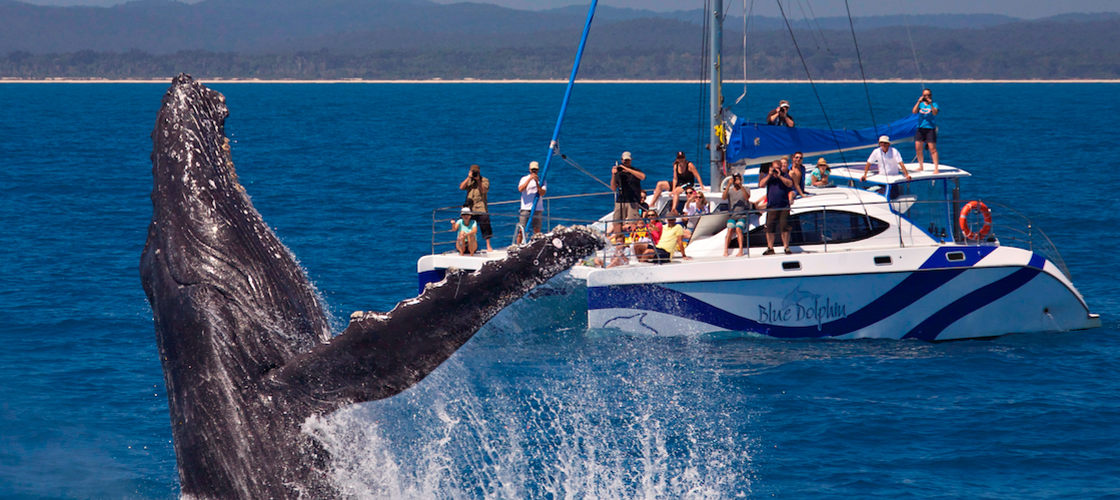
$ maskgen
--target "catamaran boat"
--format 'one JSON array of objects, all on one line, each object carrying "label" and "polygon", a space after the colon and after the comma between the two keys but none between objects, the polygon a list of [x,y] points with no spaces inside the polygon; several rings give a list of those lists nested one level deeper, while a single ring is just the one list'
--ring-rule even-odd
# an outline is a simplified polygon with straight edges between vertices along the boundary
[{"label": "catamaran boat", "polygon": [[[912,338],[932,341],[993,337],[1016,332],[1057,332],[1099,327],[1100,322],[1072,283],[1069,271],[1047,236],[1009,207],[961,198],[961,181],[971,175],[961,168],[941,164],[938,173],[906,163],[910,178],[873,171],[864,179],[864,162],[835,164],[831,169],[832,187],[809,187],[790,206],[791,252],[764,255],[766,210],[751,212],[744,230],[745,256],[725,256],[728,210],[719,187],[704,192],[708,211],[697,219],[686,247],[687,259],[677,254],[669,264],[654,264],[636,257],[630,243],[609,244],[603,254],[571,269],[561,280],[562,292],[581,298],[564,304],[586,304],[587,327],[650,335],[681,335],[732,332],[776,338]],[[766,190],[753,181],[758,166],[801,150],[806,157],[875,148],[880,135],[912,139],[917,126],[916,115],[881,126],[858,130],[817,130],[744,123],[723,108],[718,67],[722,2],[715,0],[711,20],[711,83],[710,186],[721,186],[732,172],[741,172],[752,201],[764,198]],[[433,211],[433,253],[418,259],[419,287],[442,280],[447,269],[475,270],[487,261],[504,257],[503,250],[467,257],[452,251],[436,254],[438,226],[458,206]],[[647,201],[660,215],[667,216],[671,193]],[[589,223],[606,235],[616,221],[608,213]],[[549,148],[552,155],[560,127],[559,119]],[[502,204],[491,204],[491,214],[501,210]],[[534,215],[556,220],[555,213]],[[734,236],[729,247],[739,250]],[[579,64],[578,54],[569,88]]]}]

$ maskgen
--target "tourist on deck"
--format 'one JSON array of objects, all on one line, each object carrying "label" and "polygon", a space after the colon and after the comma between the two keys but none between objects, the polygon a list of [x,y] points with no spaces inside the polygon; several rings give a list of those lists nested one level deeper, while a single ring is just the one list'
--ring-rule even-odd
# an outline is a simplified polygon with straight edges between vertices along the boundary
[{"label": "tourist on deck", "polygon": [[770,125],[791,127],[795,126],[794,118],[788,112],[790,105],[787,100],[780,100],[778,107],[770,111],[767,117],[767,124]]},{"label": "tourist on deck", "polygon": [[522,242],[530,214],[533,212],[534,198],[536,198],[536,210],[533,214],[532,225],[533,236],[541,233],[543,213],[543,199],[547,190],[547,184],[540,184],[539,173],[539,163],[532,160],[529,164],[529,174],[522,177],[519,182],[518,189],[521,194],[519,217],[516,240],[518,244]]},{"label": "tourist on deck", "polygon": [[469,207],[474,214],[482,236],[485,240],[487,252],[492,251],[490,243],[492,232],[488,210],[488,198],[489,182],[488,178],[481,176],[479,164],[471,164],[467,178],[461,182],[459,188],[467,192],[465,204]]},{"label": "tourist on deck", "polygon": [[743,255],[743,250],[746,243],[744,236],[744,229],[747,228],[749,210],[753,208],[749,198],[749,192],[742,184],[742,174],[734,173],[732,179],[725,188],[722,194],[722,199],[727,201],[728,205],[729,217],[727,221],[727,234],[725,238],[724,256],[728,256],[731,236],[733,232],[737,235],[739,247],[737,256]]},{"label": "tourist on deck", "polygon": [[774,255],[774,233],[780,231],[785,254],[792,253],[789,247],[790,239],[790,228],[788,224],[788,218],[790,210],[789,197],[794,188],[793,180],[781,169],[781,162],[776,161],[771,164],[771,168],[759,182],[759,187],[765,187],[767,195],[765,234],[768,249],[762,255]]},{"label": "tourist on deck", "polygon": [[646,174],[639,169],[632,166],[632,157],[630,151],[624,151],[621,156],[621,164],[617,163],[612,169],[610,186],[615,195],[615,208],[613,216],[615,221],[612,225],[612,232],[618,234],[621,230],[621,220],[639,217],[641,196],[641,180],[645,179]]},{"label": "tourist on deck", "polygon": [[647,213],[634,224],[633,228],[629,233],[628,241],[632,247],[633,255],[638,256],[640,260],[647,250],[652,246],[654,241],[652,237],[648,221],[649,213]]},{"label": "tourist on deck", "polygon": [[652,242],[655,243],[659,241],[664,226],[657,213],[651,210],[647,212],[646,217],[648,219],[647,226],[649,230],[650,237]]},{"label": "tourist on deck", "polygon": [[919,163],[917,171],[922,171],[924,167],[924,147],[928,146],[931,158],[934,164],[934,173],[939,173],[939,160],[936,146],[937,138],[937,131],[935,120],[939,112],[938,106],[932,99],[932,90],[924,89],[919,99],[913,108],[912,113],[920,115],[917,133],[915,139],[916,155]]},{"label": "tourist on deck", "polygon": [[816,167],[812,173],[811,177],[813,187],[828,187],[833,185],[830,179],[830,168],[825,159],[822,157],[818,159]]},{"label": "tourist on deck", "polygon": [[703,185],[699,173],[695,165],[687,159],[684,151],[678,151],[673,166],[673,177],[671,183],[667,181],[660,181],[656,184],[654,194],[651,203],[656,203],[662,191],[670,191],[671,194],[670,211],[677,211],[678,197],[689,188],[703,190]]},{"label": "tourist on deck", "polygon": [[682,259],[691,259],[686,255],[683,243],[684,229],[679,223],[684,219],[678,221],[677,218],[671,216],[666,219],[666,225],[663,229],[657,244],[653,249],[647,250],[647,254],[652,257],[651,261],[655,263],[670,263],[673,252],[680,251]]},{"label": "tourist on deck", "polygon": [[878,172],[886,176],[894,175],[898,175],[900,171],[905,175],[907,181],[911,181],[911,176],[906,169],[901,156],[897,149],[892,147],[888,136],[884,135],[879,137],[879,147],[873,150],[868,159],[862,176],[860,181],[865,181],[872,164],[877,165]]},{"label": "tourist on deck", "polygon": [[474,255],[478,246],[477,241],[478,225],[477,221],[472,220],[471,207],[464,206],[461,210],[461,220],[451,220],[452,230],[457,230],[456,248],[460,255]]},{"label": "tourist on deck", "polygon": [[[793,181],[796,194],[798,196],[804,197],[805,195],[804,188],[807,175],[806,169],[803,163],[803,154],[799,151],[792,154],[792,162],[789,168],[788,173]],[[794,193],[790,192],[792,196]]]},{"label": "tourist on deck", "polygon": [[691,188],[686,191],[688,199],[685,204],[683,213],[687,218],[686,230],[690,233],[694,231],[701,215],[708,213],[707,201],[702,192]]}]

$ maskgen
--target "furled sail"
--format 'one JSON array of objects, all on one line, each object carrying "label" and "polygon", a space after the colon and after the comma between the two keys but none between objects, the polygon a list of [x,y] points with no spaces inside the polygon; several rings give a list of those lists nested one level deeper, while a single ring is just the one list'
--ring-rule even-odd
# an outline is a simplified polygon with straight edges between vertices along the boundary
[{"label": "furled sail", "polygon": [[749,164],[756,164],[775,159],[799,151],[808,156],[825,154],[873,147],[878,144],[878,136],[887,135],[895,142],[913,140],[917,130],[919,115],[915,114],[881,126],[852,130],[830,130],[766,125],[735,120],[731,126],[727,149],[726,162],[733,163],[744,161]]}]

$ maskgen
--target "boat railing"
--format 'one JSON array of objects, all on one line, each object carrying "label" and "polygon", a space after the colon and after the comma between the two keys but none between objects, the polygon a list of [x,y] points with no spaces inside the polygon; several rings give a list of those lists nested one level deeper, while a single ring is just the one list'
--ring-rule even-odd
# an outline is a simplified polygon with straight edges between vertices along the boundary
[{"label": "boat railing", "polygon": [[[582,219],[555,215],[557,214],[594,213],[613,202],[596,200],[598,198],[607,199],[613,196],[612,191],[569,195],[547,196],[543,198],[543,210],[539,210],[533,216],[541,218],[542,232],[548,232],[556,225],[592,224],[594,220]],[[486,213],[489,217],[493,235],[491,241],[495,248],[503,247],[517,243],[519,235],[531,234],[531,227],[528,231],[519,225],[520,211],[520,200],[507,200],[488,203],[488,209]],[[455,250],[456,232],[452,227],[451,222],[460,219],[463,205],[436,208],[431,213],[431,253],[435,254]],[[479,237],[478,242],[480,248],[485,248],[485,242]],[[482,213],[471,212],[474,217]]]},{"label": "boat railing", "polygon": [[[960,209],[966,202],[941,200],[924,201],[902,197],[887,201],[811,204],[812,195],[794,206],[790,219],[792,247],[812,247],[814,253],[851,250],[851,243],[882,233],[883,222],[888,223],[897,247],[951,244],[977,246],[1007,245],[1037,252],[1055,264],[1068,278],[1070,274],[1054,243],[1024,215],[1002,204],[986,203],[992,208],[990,230],[981,234],[983,220],[977,211],[966,221],[973,237],[968,239],[959,226]],[[575,217],[566,214],[594,214],[612,206],[611,192],[545,197],[543,211],[535,216],[542,217],[542,231],[547,232],[555,225],[586,225],[614,240],[614,244],[608,244],[593,261],[600,267],[621,261],[617,258],[621,247],[634,247],[630,232],[643,218],[620,219]],[[509,244],[516,243],[517,234],[525,229],[518,226],[519,200],[489,203],[489,214],[496,247],[505,247],[500,243],[509,237]],[[456,235],[449,222],[459,218],[462,206],[436,208],[432,213],[432,253],[454,251]],[[721,200],[712,200],[710,212],[699,216],[692,239],[714,236],[724,229],[729,214]],[[743,233],[748,240],[747,257],[756,256],[760,253],[749,251],[765,245],[761,222],[763,215],[778,209],[751,210],[747,214],[749,229]],[[668,209],[657,210],[661,220],[668,216]],[[614,235],[617,226],[622,228],[621,233]],[[636,260],[638,256],[630,255],[628,260]],[[687,215],[678,214],[679,218],[689,219]],[[479,238],[480,249],[485,243]],[[776,235],[776,243],[780,243],[780,236]]]},{"label": "boat railing", "polygon": [[1072,275],[1053,241],[1025,215],[1006,205],[992,202],[984,202],[992,210],[992,229],[991,234],[997,237],[999,244],[1007,245],[1032,251],[1041,255],[1056,265],[1068,279],[1072,280]]}]

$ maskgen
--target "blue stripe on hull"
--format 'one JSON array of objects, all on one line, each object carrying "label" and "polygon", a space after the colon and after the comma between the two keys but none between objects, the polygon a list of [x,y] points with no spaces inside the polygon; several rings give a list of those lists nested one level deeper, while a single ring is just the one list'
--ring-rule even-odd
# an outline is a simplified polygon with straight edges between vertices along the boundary
[{"label": "blue stripe on hull", "polygon": [[[835,337],[863,330],[899,312],[963,273],[968,268],[938,269],[936,262],[930,270],[914,272],[890,289],[860,309],[844,317],[818,325],[790,326],[766,324],[737,315],[676,290],[653,284],[588,287],[588,310],[605,309],[623,309],[667,312],[684,319],[705,323],[730,331],[747,331],[779,338],[810,338]],[[947,327],[962,316],[975,311],[1016,290],[1038,275],[1045,261],[1037,255],[1032,257],[1029,266],[969,294],[938,311],[907,333],[906,337],[933,340]],[[970,265],[989,253],[984,252],[970,258]]]},{"label": "blue stripe on hull", "polygon": [[[918,269],[922,270],[952,268],[969,267],[973,266],[988,255],[994,251],[997,247],[993,246],[975,246],[969,247],[955,246],[938,248]],[[956,253],[963,254],[965,260],[951,261],[947,258],[949,253]]]},{"label": "blue stripe on hull", "polygon": [[443,280],[446,274],[446,269],[433,269],[418,273],[418,295],[423,293],[426,285],[429,283],[435,283]]},{"label": "blue stripe on hull", "polygon": [[915,338],[923,340],[934,340],[950,325],[959,319],[982,308],[1020,288],[1040,273],[1045,263],[1044,259],[1038,255],[1034,255],[1028,265],[999,280],[978,289],[953,302],[927,318],[902,337],[905,338]]}]

